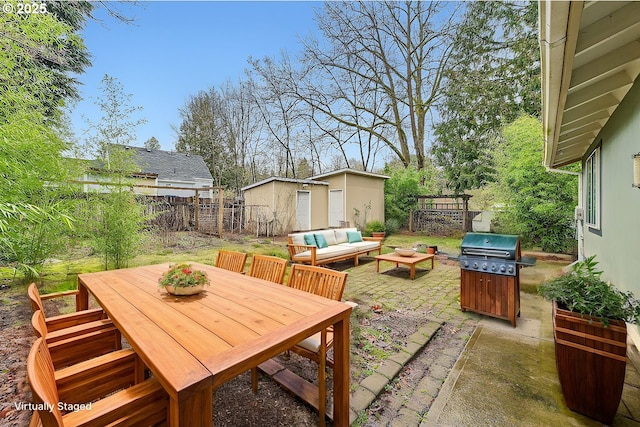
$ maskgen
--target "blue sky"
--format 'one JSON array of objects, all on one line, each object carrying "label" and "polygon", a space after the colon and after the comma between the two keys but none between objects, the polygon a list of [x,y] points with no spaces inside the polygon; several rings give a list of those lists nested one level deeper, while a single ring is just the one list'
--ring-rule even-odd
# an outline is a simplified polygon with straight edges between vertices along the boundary
[{"label": "blue sky", "polygon": [[[140,115],[149,121],[136,129],[137,145],[141,145],[152,136],[156,137],[165,151],[173,149],[176,135],[171,126],[179,127],[180,121],[178,109],[184,106],[188,97],[211,87],[219,87],[227,81],[237,82],[248,67],[247,59],[251,57],[278,56],[283,49],[293,56],[300,50],[299,38],[315,31],[314,10],[321,7],[322,3],[289,1],[281,2],[153,1],[135,7],[114,3],[113,7],[136,20],[135,24],[127,25],[105,17],[102,23],[90,20],[81,34],[92,57],[92,66],[77,78],[82,83],[80,90],[83,100],[76,104],[71,113],[72,126],[77,137],[82,140],[82,134],[88,127],[85,118],[94,122],[100,120],[101,112],[94,103],[100,92],[100,83],[105,73],[115,78],[124,86],[125,93],[132,94],[130,105],[144,107]],[[97,10],[95,14],[104,18],[104,10]]]}]

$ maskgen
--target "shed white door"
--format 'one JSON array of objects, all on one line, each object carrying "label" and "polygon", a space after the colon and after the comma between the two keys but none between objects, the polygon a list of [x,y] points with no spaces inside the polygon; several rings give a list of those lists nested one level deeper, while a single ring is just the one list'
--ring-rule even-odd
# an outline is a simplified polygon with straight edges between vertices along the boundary
[{"label": "shed white door", "polygon": [[310,219],[310,210],[311,206],[310,193],[309,191],[297,191],[296,218],[296,225],[298,230],[311,230]]},{"label": "shed white door", "polygon": [[329,227],[338,227],[341,225],[341,221],[344,221],[343,191],[344,190],[329,190]]}]

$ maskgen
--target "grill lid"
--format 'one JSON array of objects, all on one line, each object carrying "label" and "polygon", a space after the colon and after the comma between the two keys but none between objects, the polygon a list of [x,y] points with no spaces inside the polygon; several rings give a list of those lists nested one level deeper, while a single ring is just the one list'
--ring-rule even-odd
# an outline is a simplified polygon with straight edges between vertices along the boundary
[{"label": "grill lid", "polygon": [[461,251],[462,255],[480,256],[494,257],[506,259],[515,259],[519,258],[519,238],[515,235],[511,235],[487,233],[467,233],[464,238],[461,245]]}]

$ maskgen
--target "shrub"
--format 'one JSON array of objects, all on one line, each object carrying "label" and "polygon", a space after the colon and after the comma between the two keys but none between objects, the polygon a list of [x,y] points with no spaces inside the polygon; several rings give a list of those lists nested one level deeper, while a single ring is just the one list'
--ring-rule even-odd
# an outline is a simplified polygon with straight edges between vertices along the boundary
[{"label": "shrub", "polygon": [[640,323],[640,303],[631,292],[622,292],[610,284],[600,279],[602,272],[595,269],[596,264],[594,255],[584,260],[574,264],[570,272],[547,282],[539,288],[539,294],[549,300],[556,301],[560,307],[585,315],[598,317],[604,325],[608,324],[607,319],[621,320],[631,323]]},{"label": "shrub", "polygon": [[386,230],[385,224],[383,222],[376,220],[367,223],[365,227],[365,233],[369,235],[374,232],[385,232]]},{"label": "shrub", "polygon": [[389,234],[395,234],[399,230],[401,225],[400,221],[396,218],[390,218],[386,220],[385,224],[386,232]]}]

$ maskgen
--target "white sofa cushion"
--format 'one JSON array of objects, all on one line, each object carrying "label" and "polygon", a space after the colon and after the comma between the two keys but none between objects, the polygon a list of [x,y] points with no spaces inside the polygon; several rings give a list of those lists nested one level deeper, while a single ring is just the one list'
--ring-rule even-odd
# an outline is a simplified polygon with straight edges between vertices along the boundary
[{"label": "white sofa cushion", "polygon": [[[316,250],[316,259],[319,260],[345,255],[356,253],[358,249],[355,247],[351,247],[347,245],[336,245]],[[296,261],[311,260],[311,251],[309,250],[295,254],[292,260]]]},{"label": "white sofa cushion", "polygon": [[361,251],[370,249],[372,250],[377,249],[381,246],[379,241],[361,241],[363,242],[343,243],[339,244],[338,246],[350,247],[354,248],[358,251]]},{"label": "white sofa cushion", "polygon": [[357,231],[357,229],[355,228],[339,228],[341,229],[336,229],[334,230],[336,239],[336,244],[344,243],[348,243],[347,231]]},{"label": "white sofa cushion", "polygon": [[324,236],[328,246],[336,245],[337,243],[335,234],[334,230],[323,230],[318,233],[314,233],[316,234],[320,234]]},{"label": "white sofa cushion", "polygon": [[305,234],[309,234],[309,232],[305,233],[298,233],[290,234],[291,240],[292,238],[292,243],[296,245],[306,245],[305,241],[304,240],[304,236]]}]

